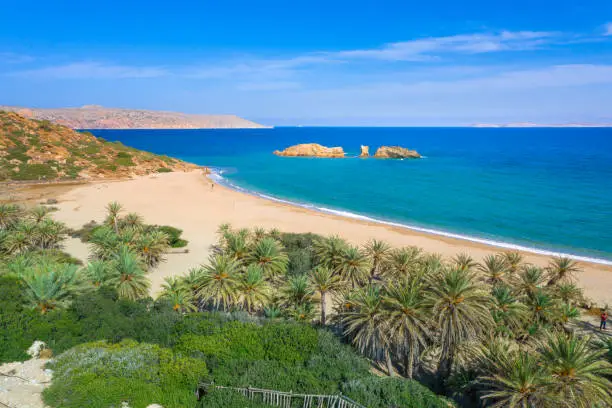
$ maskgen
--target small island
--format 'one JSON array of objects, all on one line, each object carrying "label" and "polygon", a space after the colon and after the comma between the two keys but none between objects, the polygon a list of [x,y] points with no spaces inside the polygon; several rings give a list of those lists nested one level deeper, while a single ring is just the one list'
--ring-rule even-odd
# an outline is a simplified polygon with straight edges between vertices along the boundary
[{"label": "small island", "polygon": [[380,146],[377,150],[374,156],[376,158],[389,158],[394,159],[415,158],[419,158],[423,157],[415,150],[411,150],[398,146]]},{"label": "small island", "polygon": [[[272,153],[278,156],[289,157],[308,157],[331,158],[345,158],[345,153],[342,147],[328,147],[314,143],[308,143],[291,146],[281,151],[277,150]],[[417,151],[398,146],[382,146],[377,149],[373,157],[369,155],[369,146],[362,145],[359,157],[364,158],[372,157],[382,159],[390,159],[419,158],[423,157]]]},{"label": "small island", "polygon": [[307,144],[300,144],[289,147],[282,151],[277,150],[272,153],[278,156],[291,157],[311,157],[334,158],[345,158],[345,153],[342,147],[328,147],[313,143],[309,143]]}]

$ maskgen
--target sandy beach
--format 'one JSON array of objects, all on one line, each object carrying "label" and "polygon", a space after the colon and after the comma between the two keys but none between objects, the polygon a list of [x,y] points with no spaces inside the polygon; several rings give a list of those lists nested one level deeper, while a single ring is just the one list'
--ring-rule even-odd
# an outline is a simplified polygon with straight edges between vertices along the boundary
[{"label": "sandy beach", "polygon": [[[167,255],[167,260],[151,273],[153,293],[158,293],[164,277],[184,274],[191,268],[206,262],[210,247],[216,240],[215,232],[221,223],[230,223],[235,227],[254,227],[275,228],[287,232],[311,232],[324,235],[337,234],[356,244],[362,244],[371,238],[384,239],[394,246],[414,245],[449,257],[464,251],[479,260],[486,255],[501,251],[500,248],[463,240],[434,235],[397,227],[321,213],[237,192],[219,185],[211,189],[211,183],[199,170],[186,173],[176,172],[139,177],[131,180],[102,182],[76,186],[68,190],[61,191],[57,197],[59,211],[53,215],[72,228],[78,228],[92,220],[101,221],[105,215],[105,205],[112,201],[119,201],[127,212],[136,212],[144,216],[147,223],[170,225],[183,229],[184,238],[189,240],[188,254],[178,249]],[[579,276],[579,285],[584,288],[586,295],[599,305],[612,304],[612,267],[593,263],[580,262],[584,270]],[[66,245],[66,250],[85,261],[87,254],[87,246],[76,239],[70,239]],[[524,253],[526,262],[546,266],[550,257],[531,253]]]}]

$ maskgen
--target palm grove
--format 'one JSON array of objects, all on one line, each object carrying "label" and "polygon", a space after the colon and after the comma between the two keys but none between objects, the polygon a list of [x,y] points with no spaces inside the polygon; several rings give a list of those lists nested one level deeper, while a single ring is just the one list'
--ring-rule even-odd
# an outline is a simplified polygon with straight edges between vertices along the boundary
[{"label": "palm grove", "polygon": [[[170,303],[177,314],[198,311],[240,312],[269,319],[287,319],[329,327],[389,375],[416,378],[441,393],[449,394],[462,404],[506,407],[609,406],[611,390],[610,340],[574,334],[569,323],[578,316],[583,294],[573,281],[580,268],[568,258],[553,258],[546,269],[524,263],[520,254],[513,252],[491,255],[479,262],[462,253],[448,260],[415,247],[396,248],[374,239],[359,248],[336,236],[322,237],[311,234],[292,234],[258,228],[237,230],[226,224],[219,227],[217,241],[207,262],[179,277],[167,278],[160,298]],[[43,313],[67,306],[76,295],[102,287],[113,288],[121,298],[134,300],[149,297],[150,282],[146,274],[163,260],[170,246],[181,246],[180,232],[172,228],[147,225],[139,215],[125,212],[118,203],[109,203],[105,222],[82,231],[81,238],[90,244],[91,258],[87,266],[76,266],[60,249],[67,231],[64,225],[52,220],[47,209],[40,207],[27,211],[13,205],[0,205],[0,245],[3,272],[19,277],[30,305]]]}]

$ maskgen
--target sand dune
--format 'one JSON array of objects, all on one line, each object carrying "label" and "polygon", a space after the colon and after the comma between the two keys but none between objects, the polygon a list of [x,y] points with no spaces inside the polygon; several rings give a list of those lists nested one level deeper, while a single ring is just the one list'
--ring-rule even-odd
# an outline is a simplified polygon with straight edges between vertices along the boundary
[{"label": "sand dune", "polygon": [[[220,223],[228,222],[237,227],[247,227],[260,226],[290,232],[312,232],[322,234],[338,234],[355,244],[361,244],[371,238],[385,239],[395,246],[415,245],[450,257],[460,252],[467,252],[477,259],[501,250],[495,247],[388,226],[321,213],[270,201],[231,190],[218,185],[212,191],[210,182],[199,170],[187,173],[166,173],[123,181],[96,183],[76,187],[60,196],[59,210],[54,216],[75,229],[92,220],[102,221],[105,214],[105,205],[111,201],[119,201],[129,211],[137,212],[143,215],[148,223],[173,225],[184,230],[184,237],[189,240],[189,253],[170,253],[166,262],[151,273],[154,293],[158,292],[164,277],[183,274],[207,260],[210,246],[216,241],[215,232]],[[585,290],[586,295],[599,304],[612,304],[612,267],[582,262],[584,272],[579,275],[579,283]],[[81,257],[87,256],[83,243],[71,239],[67,244],[67,250]],[[548,263],[549,257],[525,252],[526,261],[543,266]]]}]

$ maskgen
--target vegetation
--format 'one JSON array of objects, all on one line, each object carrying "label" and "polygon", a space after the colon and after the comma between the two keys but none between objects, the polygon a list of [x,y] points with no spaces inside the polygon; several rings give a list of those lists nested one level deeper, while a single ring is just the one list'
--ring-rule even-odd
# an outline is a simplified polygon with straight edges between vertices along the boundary
[{"label": "vegetation", "polygon": [[159,156],[128,147],[120,143],[109,142],[94,136],[88,132],[77,132],[64,126],[54,124],[46,120],[40,121],[27,119],[15,113],[0,111],[0,181],[11,180],[27,181],[32,180],[44,180],[73,179],[85,175],[89,177],[108,176],[124,177],[133,174],[147,174],[194,168],[194,166],[163,156]]},{"label": "vegetation", "polygon": [[[147,225],[138,214],[125,214],[121,204],[110,203],[103,225],[91,225],[78,233],[91,247],[91,261],[84,266],[73,265],[57,255],[67,231],[41,208],[27,211],[15,206],[0,206],[0,361],[25,359],[24,350],[35,340],[44,340],[58,357],[53,366],[58,379],[45,393],[45,401],[52,406],[107,406],[125,401],[138,408],[154,401],[168,407],[195,406],[193,392],[200,381],[238,387],[249,386],[313,394],[343,393],[369,407],[444,407],[450,403],[427,389],[420,382],[464,406],[532,407],[607,407],[612,396],[610,342],[573,333],[569,323],[578,316],[583,296],[572,280],[579,271],[577,264],[567,258],[554,258],[546,269],[524,263],[518,253],[505,253],[487,257],[480,264],[463,253],[447,260],[411,247],[394,249],[377,240],[358,248],[337,237],[289,234],[259,228],[235,230],[229,225],[219,226],[217,242],[207,263],[183,276],[167,279],[158,300],[148,298],[148,272],[162,262],[171,242],[180,240],[180,230]],[[198,403],[207,407],[262,406],[228,391],[215,390]],[[371,364],[387,376],[371,375]]]}]

